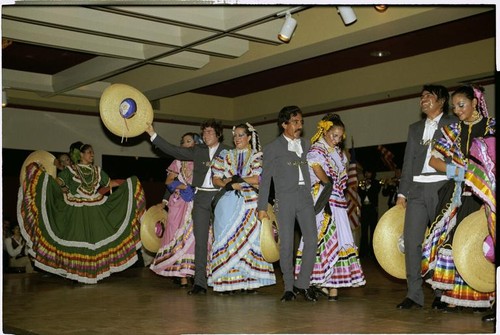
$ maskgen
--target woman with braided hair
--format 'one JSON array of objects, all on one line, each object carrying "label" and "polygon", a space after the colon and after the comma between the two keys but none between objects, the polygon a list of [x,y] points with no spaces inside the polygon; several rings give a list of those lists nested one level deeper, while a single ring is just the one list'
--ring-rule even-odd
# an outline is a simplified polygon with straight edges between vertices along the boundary
[{"label": "woman with braided hair", "polygon": [[71,145],[70,152],[72,163],[60,172],[56,180],[49,175],[36,162],[27,166],[25,181],[19,190],[18,207],[18,216],[22,233],[26,241],[37,267],[54,274],[86,284],[94,284],[116,272],[125,270],[137,261],[137,249],[141,247],[139,219],[145,211],[145,195],[139,180],[134,176],[124,180],[113,180],[98,166],[94,165],[94,152],[91,145],[76,142]]},{"label": "woman with braided hair", "polygon": [[[357,287],[365,284],[365,280],[358,255],[358,249],[354,242],[347,213],[347,202],[345,195],[348,177],[348,159],[343,148],[343,142],[345,138],[345,127],[338,114],[327,114],[318,124],[318,130],[311,140],[312,145],[307,154],[307,159],[310,171],[313,197],[315,205],[316,219],[318,234],[318,240],[316,258],[310,283],[317,288],[328,292],[328,301],[338,301],[338,288],[345,287]],[[302,258],[303,242],[301,240],[296,261],[296,273],[300,272]]]},{"label": "woman with braided hair", "polygon": [[483,293],[471,288],[460,275],[455,266],[452,250],[453,237],[457,228],[465,217],[478,210],[484,205],[484,201],[474,193],[469,185],[463,184],[466,176],[471,155],[471,147],[475,139],[487,138],[495,135],[496,125],[495,119],[489,117],[485,101],[482,87],[468,85],[458,88],[452,95],[452,109],[460,120],[442,128],[443,137],[435,143],[429,165],[435,169],[446,173],[449,180],[439,191],[438,215],[431,225],[423,245],[422,274],[434,289],[439,289],[443,291],[441,302],[448,304],[447,311],[458,310],[454,307],[489,308],[494,300],[495,292]]},{"label": "woman with braided hair", "polygon": [[259,177],[262,171],[262,153],[257,131],[248,123],[233,127],[234,149],[222,151],[212,164],[213,185],[222,188],[222,194],[219,198],[214,208],[214,216],[213,227],[214,239],[209,257],[208,282],[215,292],[230,294],[236,291],[251,293],[256,289],[263,286],[276,284],[273,265],[265,261],[262,255],[260,243],[260,235],[261,225],[257,215],[257,206]]}]

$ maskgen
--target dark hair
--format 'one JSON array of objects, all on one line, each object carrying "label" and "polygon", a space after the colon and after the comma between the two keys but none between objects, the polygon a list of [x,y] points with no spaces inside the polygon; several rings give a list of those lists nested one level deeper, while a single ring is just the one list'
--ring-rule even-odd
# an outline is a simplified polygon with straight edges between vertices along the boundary
[{"label": "dark hair", "polygon": [[282,126],[283,123],[288,123],[291,117],[295,116],[299,114],[302,115],[302,112],[298,106],[284,106],[279,113],[278,118],[277,125],[278,123],[279,132],[281,135],[284,131],[284,130]]},{"label": "dark hair", "polygon": [[204,128],[209,128],[209,127],[214,129],[219,142],[223,142],[224,138],[223,133],[223,127],[221,122],[214,119],[211,119],[207,120],[202,123],[200,128],[203,133]]},{"label": "dark hair", "polygon": [[[252,150],[258,151],[262,150],[258,133],[250,124],[246,123],[242,123],[233,127],[233,132],[235,128],[240,128],[245,130],[246,135],[251,137],[251,141],[250,142]],[[252,130],[250,130],[250,127],[252,127]]]},{"label": "dark hair", "polygon": [[345,131],[345,126],[341,119],[339,115],[334,113],[330,113],[323,117],[324,122],[325,121],[329,121],[332,122],[334,128],[335,127],[341,127],[344,131],[343,137],[341,142],[338,145],[340,149],[344,149],[345,145],[345,136],[346,138]]},{"label": "dark hair", "polygon": [[477,106],[476,107],[477,111],[481,113],[484,117],[488,117],[488,112],[485,99],[484,98],[484,87],[477,85],[470,84],[466,85],[460,87],[452,93],[452,97],[458,94],[462,94],[468,99],[472,101],[475,98],[477,102]]},{"label": "dark hair", "polygon": [[474,88],[479,89],[482,93],[484,92],[484,88],[480,86],[464,85],[455,90],[451,95],[452,97],[458,94],[462,94],[463,95],[468,99],[472,101],[475,97],[477,100],[477,97],[475,95]]},{"label": "dark hair", "polygon": [[445,86],[439,85],[428,84],[423,86],[421,93],[424,91],[427,91],[431,93],[436,95],[437,99],[437,100],[441,100],[443,101],[443,105],[442,109],[444,114],[447,114],[449,110],[449,93]]},{"label": "dark hair", "polygon": [[195,144],[202,144],[203,142],[203,141],[199,134],[192,132],[187,132],[181,136],[181,143],[182,145],[182,141],[185,136],[190,136],[192,137]]},{"label": "dark hair", "polygon": [[341,119],[339,115],[334,113],[330,113],[325,116],[324,116],[322,120],[332,122],[333,126],[340,127],[342,127],[345,131],[345,126]]},{"label": "dark hair", "polygon": [[92,147],[90,144],[85,144],[80,141],[79,141],[72,143],[70,146],[69,154],[70,158],[73,163],[79,163],[81,157],[81,153]]}]

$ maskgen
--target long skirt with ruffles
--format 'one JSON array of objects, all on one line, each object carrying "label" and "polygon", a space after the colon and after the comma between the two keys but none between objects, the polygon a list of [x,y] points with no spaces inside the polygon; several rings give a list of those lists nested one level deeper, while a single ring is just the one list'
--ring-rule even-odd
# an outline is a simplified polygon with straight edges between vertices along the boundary
[{"label": "long skirt with ruffles", "polygon": [[473,195],[461,196],[461,206],[458,206],[452,202],[455,190],[455,181],[450,181],[443,186],[439,192],[439,196],[442,201],[438,204],[439,214],[431,226],[423,244],[422,273],[427,282],[431,285],[433,289],[438,289],[443,291],[441,298],[442,301],[451,305],[476,308],[489,308],[493,302],[495,296],[494,292],[488,293],[481,293],[471,288],[463,279],[460,275],[455,266],[452,249],[453,237],[458,226],[463,219],[480,208],[481,204]]},{"label": "long skirt with ruffles", "polygon": [[219,200],[214,211],[214,221],[213,228],[214,238],[208,264],[208,285],[213,287],[213,290],[219,292],[241,290],[250,290],[276,283],[273,265],[265,261],[262,255],[260,244],[260,235],[261,225],[257,218],[257,201],[256,193],[247,186],[241,191],[227,191]]},{"label": "long skirt with ruffles", "polygon": [[129,178],[108,196],[97,195],[94,199],[88,201],[70,202],[55,180],[35,163],[28,165],[25,181],[19,190],[17,212],[22,234],[30,248],[30,253],[37,267],[48,272],[83,283],[94,284],[116,272],[124,271],[138,260],[137,251],[141,246],[139,220],[145,210],[145,195],[139,180],[135,177]]},{"label": "long skirt with ruffles", "polygon": [[194,254],[195,242],[193,230],[192,211],[193,201],[187,202],[182,199],[178,193],[174,193],[169,199],[168,210],[168,219],[165,232],[162,238],[161,245],[150,267],[152,271],[159,275],[169,277],[186,277],[194,275]]},{"label": "long skirt with ruffles", "polygon": [[[318,232],[318,244],[315,263],[311,277],[311,284],[320,287],[332,288],[351,287],[358,287],[366,284],[359,259],[357,247],[354,242],[346,209],[347,208],[334,206],[330,201],[331,215],[324,210],[316,215],[316,220]],[[301,239],[296,260],[295,273],[300,273],[303,244]]]}]

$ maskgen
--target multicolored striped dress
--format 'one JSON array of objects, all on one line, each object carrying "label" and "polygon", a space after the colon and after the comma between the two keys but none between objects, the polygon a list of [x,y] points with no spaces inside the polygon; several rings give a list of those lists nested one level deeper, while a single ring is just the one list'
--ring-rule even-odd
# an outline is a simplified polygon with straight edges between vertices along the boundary
[{"label": "multicolored striped dress", "polygon": [[[193,230],[192,212],[193,204],[192,200],[187,202],[182,198],[177,188],[171,195],[168,200],[168,217],[165,232],[162,238],[161,245],[150,267],[151,270],[159,275],[169,277],[188,277],[194,275],[194,254],[195,242]],[[171,173],[176,173],[178,181],[188,186],[192,183],[193,171],[193,162],[174,160],[168,168],[167,171]]]},{"label": "multicolored striped dress", "polygon": [[[431,226],[423,244],[422,274],[426,280],[433,288],[443,290],[441,301],[451,305],[476,308],[489,308],[494,300],[495,292],[485,293],[479,292],[471,288],[462,278],[456,268],[453,258],[452,246],[454,233],[462,220],[470,214],[478,210],[483,204],[483,200],[475,195],[470,188],[462,182],[460,184],[451,179],[439,192],[440,202],[438,206],[438,215]],[[435,144],[432,154],[443,159],[449,158],[453,164],[466,168],[470,155],[470,148],[474,138],[481,138],[487,136],[495,136],[495,118],[482,118],[476,123],[468,125],[463,122],[454,123],[442,128],[443,137]]]},{"label": "multicolored striped dress", "polygon": [[97,192],[102,187],[110,186],[110,178],[100,167],[89,165],[72,165],[60,172],[59,177],[69,191],[64,194],[60,185],[35,162],[27,166],[25,181],[19,190],[17,212],[22,234],[26,240],[35,263],[38,268],[63,277],[87,284],[94,284],[116,272],[125,270],[138,260],[137,251],[141,246],[139,220],[145,210],[145,194],[137,177],[130,177],[107,196]]},{"label": "multicolored striped dress", "polygon": [[[241,290],[252,290],[263,286],[272,285],[276,283],[273,265],[265,261],[262,255],[260,244],[260,235],[261,225],[257,215],[257,207],[258,193],[252,186],[246,183],[242,183],[242,190],[227,191],[219,200],[214,210],[214,217],[213,228],[214,238],[208,264],[208,285],[212,287],[214,291],[219,292]],[[244,177],[260,175],[262,170],[262,152],[255,153],[249,149],[240,150],[234,149],[223,151],[214,161],[212,167],[213,176],[225,179],[237,175]]]},{"label": "multicolored striped dress", "polygon": [[[323,186],[311,167],[318,164],[332,180],[333,189],[329,199],[329,211],[324,209],[316,215],[316,223],[318,231],[318,245],[315,263],[311,277],[311,285],[328,288],[359,287],[366,283],[358,255],[358,249],[354,242],[347,211],[347,202],[344,193],[347,186],[348,174],[347,168],[348,160],[343,151],[338,147],[331,148],[322,138],[313,143],[307,155],[311,178],[313,199],[316,203],[323,188]],[[300,272],[303,243],[301,239],[296,260],[295,274]]]}]

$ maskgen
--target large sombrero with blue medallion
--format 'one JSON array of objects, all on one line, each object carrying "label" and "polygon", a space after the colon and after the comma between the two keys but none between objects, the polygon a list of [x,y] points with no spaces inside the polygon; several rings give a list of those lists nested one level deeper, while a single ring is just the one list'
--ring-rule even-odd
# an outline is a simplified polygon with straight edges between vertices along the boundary
[{"label": "large sombrero with blue medallion", "polygon": [[123,84],[113,84],[104,90],[100,100],[100,116],[106,128],[114,134],[123,138],[134,137],[139,135],[145,132],[148,123],[152,123],[154,114],[151,104],[147,98],[139,91],[133,87]]}]

